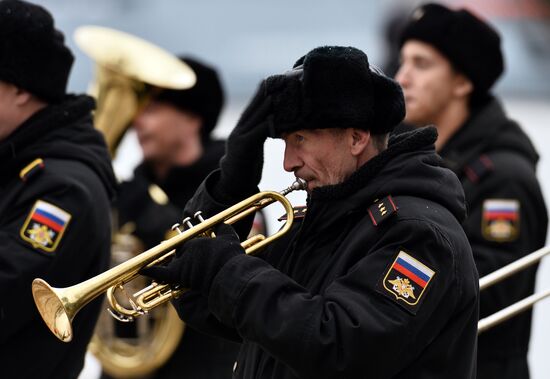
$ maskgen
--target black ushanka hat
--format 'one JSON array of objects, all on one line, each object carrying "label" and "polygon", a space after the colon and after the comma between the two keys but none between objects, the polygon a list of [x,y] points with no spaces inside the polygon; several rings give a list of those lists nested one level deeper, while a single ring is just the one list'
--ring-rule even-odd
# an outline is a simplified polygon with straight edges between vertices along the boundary
[{"label": "black ushanka hat", "polygon": [[0,80],[13,84],[32,93],[38,97],[49,102],[57,102],[65,95],[68,78],[74,59],[73,55],[64,42],[64,37],[62,33],[54,28],[54,21],[51,14],[43,7],[19,0],[2,0],[0,4]]},{"label": "black ushanka hat", "polygon": [[453,10],[439,4],[430,3],[419,7],[412,14],[401,35],[400,46],[409,40],[417,40],[430,44],[447,57],[453,66],[465,75],[472,81],[474,88],[473,97],[483,97],[490,89],[503,72],[504,68],[504,61],[501,49],[501,40],[498,32],[489,25],[465,9]]},{"label": "black ushanka hat", "polygon": [[282,133],[305,129],[344,128],[356,128],[370,131],[374,134],[388,133],[404,118],[405,110],[403,95],[400,86],[393,80],[387,77],[378,69],[370,66],[367,55],[362,51],[352,47],[326,46],[314,49],[297,61],[293,70],[283,75],[277,75],[267,79],[267,92],[273,96],[274,120],[274,134],[278,138]]},{"label": "black ushanka hat", "polygon": [[185,63],[190,66],[195,73],[197,80],[194,86],[185,90],[175,90],[165,89],[160,91],[158,95],[154,96],[155,100],[167,102],[182,110],[194,113],[201,117],[203,121],[201,132],[203,140],[209,137],[217,122],[224,103],[224,93],[221,81],[217,72],[214,68],[193,58],[184,56],[178,57]]}]

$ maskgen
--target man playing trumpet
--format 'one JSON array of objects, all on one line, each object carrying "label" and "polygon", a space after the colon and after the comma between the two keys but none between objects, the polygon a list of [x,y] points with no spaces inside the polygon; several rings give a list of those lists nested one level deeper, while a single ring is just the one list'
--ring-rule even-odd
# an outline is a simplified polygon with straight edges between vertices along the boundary
[{"label": "man playing trumpet", "polygon": [[[193,289],[174,302],[181,318],[201,331],[243,342],[234,370],[234,378],[434,378],[474,378],[478,306],[478,278],[469,245],[460,225],[465,213],[463,190],[454,173],[444,168],[434,150],[435,130],[430,128],[409,132],[388,140],[389,132],[403,119],[405,110],[401,87],[370,65],[366,54],[352,47],[318,47],[299,59],[290,72],[265,79],[228,139],[226,152],[219,169],[208,176],[185,209],[190,214],[201,209],[207,218],[255,192],[261,177],[264,142],[268,136],[285,140],[284,168],[308,182],[307,212],[303,210],[289,233],[255,256],[246,255],[232,226],[218,225],[215,238],[196,238],[186,242],[169,265],[153,267],[143,271],[155,279]],[[242,222],[234,225],[241,238],[249,231]]]}]

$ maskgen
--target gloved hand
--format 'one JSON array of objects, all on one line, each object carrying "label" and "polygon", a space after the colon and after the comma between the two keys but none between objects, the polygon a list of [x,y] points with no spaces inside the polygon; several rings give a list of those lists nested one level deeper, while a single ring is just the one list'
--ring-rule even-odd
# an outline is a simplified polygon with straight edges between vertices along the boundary
[{"label": "gloved hand", "polygon": [[202,293],[207,297],[214,278],[222,267],[232,258],[245,253],[236,234],[231,226],[222,223],[214,230],[216,234],[216,238],[202,237],[198,237],[186,242],[182,247],[177,250],[176,257],[165,266],[155,266],[143,269],[140,273],[160,282],[172,284],[177,284],[184,288],[189,288]]},{"label": "gloved hand", "polygon": [[260,85],[255,95],[241,116],[237,124],[228,137],[225,154],[220,161],[221,174],[218,184],[214,189],[214,197],[224,202],[233,202],[235,198],[245,197],[254,192],[261,178],[263,166],[263,146],[269,132],[269,117],[271,110],[271,99],[267,94],[264,80]]},{"label": "gloved hand", "polygon": [[280,90],[283,84],[279,76],[272,76],[261,82],[256,93],[242,115],[237,124],[228,137],[226,151],[220,162],[221,173],[219,181],[213,192],[215,198],[223,202],[232,203],[250,195],[256,191],[257,186],[260,181],[263,167],[263,154],[264,142],[272,132],[273,114],[272,95]]}]

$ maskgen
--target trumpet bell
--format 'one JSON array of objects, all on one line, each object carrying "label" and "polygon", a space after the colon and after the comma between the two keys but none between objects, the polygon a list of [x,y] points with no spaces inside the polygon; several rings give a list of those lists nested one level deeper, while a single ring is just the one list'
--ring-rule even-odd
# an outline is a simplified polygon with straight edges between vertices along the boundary
[{"label": "trumpet bell", "polygon": [[71,342],[73,333],[71,322],[74,314],[71,314],[70,310],[65,308],[65,304],[72,304],[68,302],[64,302],[61,296],[57,293],[55,288],[52,287],[42,279],[35,279],[32,284],[32,292],[36,305],[46,324],[53,334],[55,334],[62,342]]}]

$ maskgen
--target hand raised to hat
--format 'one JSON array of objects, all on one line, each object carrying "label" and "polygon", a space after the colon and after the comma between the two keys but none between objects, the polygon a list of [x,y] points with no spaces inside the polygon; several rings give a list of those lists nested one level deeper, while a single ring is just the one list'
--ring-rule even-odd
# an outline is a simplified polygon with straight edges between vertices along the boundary
[{"label": "hand raised to hat", "polygon": [[260,181],[263,167],[264,142],[271,133],[273,119],[272,98],[271,94],[278,88],[277,81],[271,77],[261,82],[257,91],[228,138],[226,152],[220,163],[221,173],[219,182],[214,190],[216,199],[232,202],[235,198],[247,196],[255,192],[257,186]]},{"label": "hand raised to hat", "polygon": [[239,239],[231,226],[221,223],[215,230],[216,238],[202,237],[195,238],[184,243],[182,247],[177,250],[176,257],[165,266],[153,266],[142,270],[141,274],[148,276],[159,282],[167,283],[198,291],[207,296],[213,281],[215,277],[220,270],[231,258],[245,253],[244,249],[241,247]]}]

